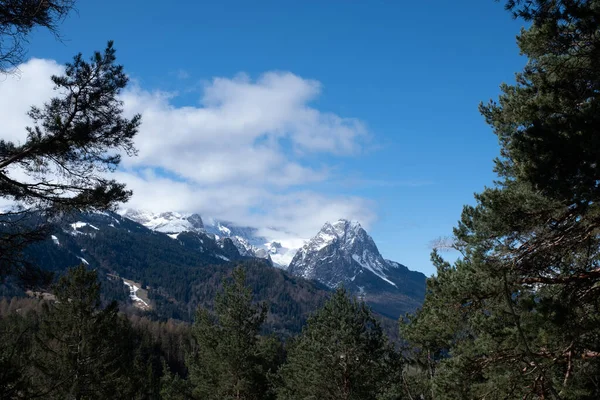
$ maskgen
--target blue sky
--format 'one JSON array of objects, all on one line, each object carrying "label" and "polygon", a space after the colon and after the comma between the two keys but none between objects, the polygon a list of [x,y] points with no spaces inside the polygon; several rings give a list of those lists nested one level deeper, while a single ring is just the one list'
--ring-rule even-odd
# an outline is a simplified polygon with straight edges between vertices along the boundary
[{"label": "blue sky", "polygon": [[[334,210],[348,198],[353,205],[353,216],[370,215],[365,222],[384,256],[430,275],[434,271],[429,260],[429,242],[436,237],[450,234],[465,203],[472,203],[473,193],[492,183],[492,158],[498,153],[497,141],[477,111],[478,103],[497,96],[500,82],[511,81],[524,62],[514,41],[522,23],[515,20],[494,0],[397,2],[391,1],[180,1],[168,3],[149,0],[107,1],[79,1],[77,13],[72,14],[61,27],[62,43],[43,32],[32,35],[28,56],[65,62],[80,51],[86,54],[101,48],[109,38],[115,41],[119,59],[140,91],[167,93],[169,108],[201,107],[200,98],[206,103],[206,84],[215,86],[215,77],[253,82],[268,72],[289,73],[304,80],[299,90],[315,90],[301,99],[312,110],[342,118],[353,134],[351,149],[340,153],[332,149],[296,148],[298,141],[278,135],[280,156],[296,159],[298,165],[310,171],[326,171],[327,178],[307,180],[288,185],[270,184],[255,191],[258,198],[264,190],[281,195],[319,196],[313,207],[330,202]],[[247,213],[268,213],[271,202],[263,208],[256,202],[240,203]],[[163,178],[165,173],[153,168],[153,177]],[[130,168],[138,173],[146,167],[142,164]],[[215,102],[221,104],[225,97],[220,94]],[[356,207],[369,207],[367,211],[355,211]],[[294,199],[284,200],[292,208]],[[210,184],[219,186],[217,177]],[[281,219],[288,214],[277,212]]]}]

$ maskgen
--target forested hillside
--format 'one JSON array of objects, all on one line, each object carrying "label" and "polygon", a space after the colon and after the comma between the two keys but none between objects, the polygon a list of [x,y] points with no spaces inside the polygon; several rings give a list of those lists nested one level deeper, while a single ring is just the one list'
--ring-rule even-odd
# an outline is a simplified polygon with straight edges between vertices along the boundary
[{"label": "forested hillside", "polygon": [[[317,309],[328,295],[329,290],[320,284],[290,275],[280,269],[272,267],[267,260],[240,256],[228,238],[222,247],[211,238],[190,232],[182,233],[176,241],[161,233],[154,232],[134,222],[113,213],[107,214],[88,213],[71,215],[55,222],[50,239],[31,245],[23,254],[29,264],[41,266],[44,271],[55,272],[59,277],[67,268],[83,264],[97,270],[102,284],[102,296],[128,306],[131,312],[143,313],[162,320],[171,319],[191,322],[199,305],[211,307],[222,279],[230,275],[236,265],[243,265],[257,301],[268,301],[270,314],[264,329],[283,335],[299,332],[309,313]],[[135,303],[127,296],[128,290],[121,279],[131,280],[147,291],[151,308],[143,312],[135,309]],[[3,291],[7,295],[24,295],[24,290],[15,283],[4,285]]]}]

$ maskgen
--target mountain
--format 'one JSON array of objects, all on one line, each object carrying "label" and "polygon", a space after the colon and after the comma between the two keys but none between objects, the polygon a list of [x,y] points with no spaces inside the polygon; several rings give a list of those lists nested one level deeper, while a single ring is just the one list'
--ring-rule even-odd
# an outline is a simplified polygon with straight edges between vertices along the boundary
[{"label": "mountain", "polygon": [[275,266],[286,270],[293,275],[318,282],[330,288],[334,288],[342,284],[352,292],[362,297],[377,311],[393,318],[397,317],[420,306],[424,298],[425,288],[425,275],[412,271],[400,263],[384,259],[373,240],[358,222],[340,220],[334,223],[326,223],[316,235],[308,241],[286,241],[287,247],[277,240],[269,241],[258,233],[257,229],[211,218],[202,218],[198,215],[173,212],[154,213],[136,210],[124,210],[122,215],[139,223],[152,230],[165,233],[170,237],[191,246],[199,242],[192,239],[193,235],[203,235],[213,239],[224,249],[224,240],[228,239],[238,251],[240,257],[255,257],[267,259]]},{"label": "mountain", "polygon": [[[32,245],[27,249],[26,260],[46,270],[61,274],[68,268],[83,263],[97,270],[102,284],[102,297],[107,301],[114,299],[119,301],[128,312],[143,313],[162,319],[172,318],[191,322],[198,304],[210,308],[222,280],[230,275],[235,266],[240,265],[245,269],[248,283],[252,288],[256,301],[268,301],[270,314],[266,330],[285,336],[299,331],[309,314],[318,308],[329,294],[328,289],[316,282],[292,276],[281,269],[272,267],[267,260],[242,256],[231,239],[215,237],[199,228],[199,220],[163,216],[163,223],[155,225],[166,232],[155,231],[117,213],[79,213],[56,220],[53,230],[47,240]],[[0,295],[25,295],[17,286],[0,285]],[[187,229],[196,223],[196,230],[177,233],[175,240],[170,232],[184,223]]]},{"label": "mountain", "polygon": [[122,216],[139,223],[152,230],[166,234],[173,239],[177,239],[179,234],[183,232],[190,232],[211,235],[217,242],[229,238],[242,256],[262,258],[269,260],[277,267],[284,268],[288,266],[299,247],[283,246],[280,241],[269,241],[258,233],[257,228],[240,226],[230,222],[211,218],[202,219],[200,215],[196,214],[172,212],[153,213],[148,211],[131,209],[126,209],[121,211]]},{"label": "mountain", "polygon": [[[170,255],[171,263],[195,264],[218,263],[239,260],[244,258],[237,250],[232,241],[227,238],[217,242],[199,228],[188,232],[177,240],[173,240],[172,231],[178,224],[182,226],[182,220],[166,223],[164,217],[162,222],[156,226],[156,230],[151,230],[132,220],[113,213],[98,212],[94,213],[82,213],[65,217],[55,223],[56,229],[51,239],[58,247],[69,248],[70,252],[82,261],[88,263],[98,261],[94,257],[100,257],[107,261],[102,255],[104,241],[111,242],[112,251],[108,255],[116,261],[120,261],[121,268],[139,264],[141,260],[124,261],[141,246],[153,244],[158,248]],[[194,253],[194,258],[184,261],[178,259],[175,253],[180,253],[181,246]],[[155,249],[147,249],[143,258],[148,261],[154,256],[163,258]],[[198,215],[197,219],[191,218],[190,226],[202,226],[202,221]],[[83,245],[81,249],[68,247],[74,243]],[[116,248],[122,249],[122,254],[117,254]],[[120,243],[112,243],[117,237]]]},{"label": "mountain", "polygon": [[122,216],[132,220],[141,224],[152,230],[168,234],[174,234],[186,231],[195,232],[204,232],[204,224],[199,214],[191,214],[187,215],[174,212],[167,212],[156,214],[142,210],[127,209],[122,211]]},{"label": "mountain", "polygon": [[[116,299],[134,311],[148,313],[160,318],[172,318],[190,321],[198,304],[210,307],[222,279],[230,274],[235,265],[243,265],[248,272],[248,279],[259,300],[268,301],[271,312],[268,330],[286,335],[300,329],[308,314],[316,309],[332,288],[341,284],[364,299],[377,313],[394,320],[399,316],[418,307],[424,298],[425,276],[398,263],[383,258],[372,239],[358,223],[343,220],[325,224],[318,234],[297,250],[293,247],[287,248],[278,241],[268,241],[259,235],[256,229],[201,217],[196,214],[183,214],[172,212],[157,214],[130,211],[122,213],[81,213],[56,219],[53,231],[46,241],[31,245],[27,252],[28,261],[50,271],[61,273],[68,267],[83,263],[99,271],[105,300]],[[274,268],[268,259],[291,259],[288,269]],[[17,289],[0,285],[0,295],[14,294]],[[255,258],[263,250],[268,257]]]},{"label": "mountain", "polygon": [[321,230],[298,251],[292,260],[287,271],[294,275],[317,281],[331,288],[342,285],[353,293],[362,297],[375,311],[393,318],[415,309],[422,303],[425,293],[425,275],[410,270],[402,264],[384,259],[373,240],[358,222],[339,220],[334,223],[325,223]]}]

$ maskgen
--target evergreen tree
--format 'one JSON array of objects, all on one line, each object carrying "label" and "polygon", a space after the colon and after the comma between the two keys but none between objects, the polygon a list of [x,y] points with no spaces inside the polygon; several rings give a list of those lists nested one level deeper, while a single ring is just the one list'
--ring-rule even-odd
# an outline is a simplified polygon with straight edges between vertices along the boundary
[{"label": "evergreen tree", "polygon": [[399,399],[398,386],[401,368],[400,359],[391,346],[381,328],[366,305],[351,298],[344,289],[339,289],[324,306],[309,319],[305,328],[289,349],[287,361],[280,370],[281,384],[278,391],[278,399],[366,400],[371,399]]},{"label": "evergreen tree", "polygon": [[26,53],[25,46],[29,33],[35,28],[44,28],[58,36],[57,25],[72,9],[74,4],[74,0],[0,0],[0,73],[12,72],[23,60]]},{"label": "evergreen tree", "polygon": [[119,317],[116,302],[103,309],[100,308],[100,288],[95,271],[89,271],[82,265],[68,271],[67,275],[62,277],[54,289],[56,302],[47,303],[37,336],[35,349],[36,355],[34,363],[38,373],[35,384],[46,391],[44,398],[53,399],[84,399],[133,398],[130,380],[134,352],[132,348],[133,338],[125,320]]},{"label": "evergreen tree", "polygon": [[423,354],[437,354],[432,382],[436,399],[470,398],[595,399],[600,397],[600,238],[600,4],[597,0],[510,0],[506,6],[517,17],[525,19],[530,25],[518,36],[518,44],[528,63],[513,85],[503,84],[499,101],[480,106],[481,111],[499,139],[501,150],[495,169],[498,179],[495,185],[476,195],[477,205],[465,207],[455,232],[456,246],[463,256],[453,266],[434,256],[439,274],[428,282],[428,292],[423,309],[412,318],[404,333]]},{"label": "evergreen tree", "polygon": [[120,340],[129,340],[129,346],[134,348],[133,357],[132,361],[128,360],[129,370],[125,371],[125,379],[122,380],[128,384],[122,386],[121,391],[123,398],[145,400],[161,399],[161,380],[164,372],[164,368],[160,345],[152,339],[149,331],[142,331],[127,329],[124,331],[129,333],[129,337],[125,336]]},{"label": "evergreen tree", "polygon": [[31,315],[24,316],[12,314],[7,316],[0,316],[0,399],[13,399],[35,397],[35,392],[32,386],[32,371],[31,364],[32,358],[31,350],[32,338],[35,332],[35,323]]},{"label": "evergreen tree", "polygon": [[216,296],[214,315],[205,308],[199,308],[192,329],[192,333],[197,350],[188,355],[186,362],[189,372],[189,384],[193,399],[267,399],[271,396],[267,375],[278,367],[271,364],[278,347],[265,342],[265,338],[259,338],[260,329],[266,317],[266,308],[264,304],[256,305],[252,304],[252,293],[245,285],[245,274],[243,269],[237,267],[233,273],[233,283],[223,282],[224,290]]},{"label": "evergreen tree", "polygon": [[[13,210],[0,212],[0,278],[7,275],[18,275],[28,283],[36,277],[32,272],[36,269],[22,260],[22,250],[31,243],[46,238],[48,234],[49,222],[53,214],[92,209],[109,209],[119,202],[127,200],[131,194],[124,185],[107,178],[105,172],[114,171],[121,161],[120,153],[134,154],[133,138],[137,132],[140,121],[139,114],[130,119],[123,118],[123,107],[118,95],[129,81],[122,66],[117,64],[113,45],[110,41],[103,53],[96,52],[88,63],[79,53],[67,66],[63,75],[51,77],[58,95],[41,107],[32,107],[29,113],[33,125],[27,128],[27,138],[22,144],[0,139],[0,197],[17,205]],[[27,176],[19,180],[14,176]],[[39,2],[50,5],[54,2]]]}]

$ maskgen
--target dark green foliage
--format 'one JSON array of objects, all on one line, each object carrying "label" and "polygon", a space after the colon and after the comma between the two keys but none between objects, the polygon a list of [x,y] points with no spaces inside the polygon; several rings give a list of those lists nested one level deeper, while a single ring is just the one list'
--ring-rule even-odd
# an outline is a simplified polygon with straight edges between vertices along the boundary
[{"label": "dark green foliage", "polygon": [[127,323],[117,314],[116,302],[103,309],[100,308],[100,286],[97,281],[96,273],[81,266],[70,271],[68,275],[61,278],[54,289],[57,301],[45,304],[46,308],[37,337],[35,350],[36,354],[35,365],[40,372],[39,379],[42,386],[48,389],[47,398],[68,399],[93,399],[118,398],[123,395],[122,391],[128,389],[127,368],[131,366],[134,355],[130,333]]},{"label": "dark green foliage", "polygon": [[148,340],[157,351],[162,361],[161,370],[165,370],[183,376],[187,376],[187,369],[185,366],[185,355],[188,350],[192,348],[191,326],[186,323],[169,320],[165,322],[154,321],[147,318],[134,315],[129,317],[129,319],[134,330],[141,336]]},{"label": "dark green foliage", "polygon": [[[31,243],[46,238],[49,232],[48,221],[53,214],[90,209],[110,209],[117,203],[128,199],[131,193],[122,184],[106,178],[105,172],[113,171],[120,163],[120,152],[134,155],[133,139],[141,122],[138,114],[131,119],[123,118],[123,108],[118,96],[127,83],[128,79],[121,65],[116,64],[115,49],[110,41],[103,53],[96,52],[88,63],[79,53],[66,67],[64,75],[51,77],[59,96],[53,98],[41,108],[32,107],[29,113],[33,125],[27,128],[27,138],[21,145],[0,139],[0,197],[13,201],[21,207],[0,214],[2,224],[0,251],[0,277],[11,274],[20,275],[27,284],[35,280],[30,271],[34,267],[21,258],[22,249]],[[17,169],[29,177],[25,183],[9,177],[9,169]],[[53,178],[57,175],[61,177],[60,182]]]},{"label": "dark green foliage", "polygon": [[29,33],[35,28],[41,27],[46,29],[58,36],[57,25],[71,10],[74,4],[74,0],[0,0],[0,73],[9,73],[23,61],[26,53],[25,46]]},{"label": "dark green foliage", "polygon": [[339,289],[325,305],[309,319],[300,336],[289,346],[287,363],[280,370],[281,384],[278,390],[278,399],[401,399],[399,386],[401,366],[400,357],[392,348],[378,323],[365,304],[351,298],[345,290]]},{"label": "dark green foliage", "polygon": [[[97,398],[132,399],[176,399],[213,398],[268,399],[276,397],[275,386],[284,381],[276,373],[287,357],[279,337],[261,335],[263,322],[269,318],[266,304],[253,302],[252,290],[246,286],[245,271],[239,267],[233,273],[233,279],[227,278],[215,301],[214,312],[200,308],[194,326],[175,321],[155,322],[145,317],[133,316],[128,320],[118,313],[113,303],[103,308],[100,297],[101,289],[94,272],[79,266],[61,278],[52,291],[55,298],[44,296],[51,300],[27,299],[0,300],[0,398],[92,399]],[[376,390],[378,399],[398,399],[401,379],[399,356],[393,351],[381,329],[364,305],[344,297],[344,301],[351,307],[324,320],[319,316],[329,312],[331,305],[311,320],[335,325],[340,332],[336,335],[347,342],[337,348],[359,356],[363,366],[355,364],[355,392],[364,394],[369,390]],[[347,311],[355,313],[354,317],[344,316]],[[316,359],[318,365],[329,367]]]},{"label": "dark green foliage", "polygon": [[51,399],[160,399],[160,384],[163,373],[163,358],[166,354],[165,346],[154,337],[154,329],[135,329],[123,316],[118,314],[114,303],[104,308],[100,306],[100,286],[96,279],[96,273],[81,266],[69,271],[67,275],[62,277],[54,288],[54,297],[48,296],[46,301],[35,299],[14,299],[9,302],[3,299],[0,304],[0,399],[38,398]]},{"label": "dark green foliage", "polygon": [[0,319],[0,399],[5,399],[18,398],[32,391],[31,385],[32,381],[31,377],[29,373],[32,360],[33,359],[31,345],[34,332],[34,321],[31,315],[25,317],[19,316],[13,314]]},{"label": "dark green foliage", "polygon": [[506,5],[515,15],[533,23],[530,28],[522,31],[518,39],[519,48],[529,59],[524,71],[517,75],[517,85],[503,85],[499,102],[482,107],[482,112],[501,141],[503,159],[498,161],[498,170],[503,177],[512,177],[530,184],[534,190],[566,204],[581,207],[600,198],[600,183],[597,178],[600,174],[600,115],[599,111],[600,75],[600,38],[598,34],[600,14],[599,3],[595,0],[562,0],[558,1],[540,0],[516,1],[512,0]]},{"label": "dark green foliage", "polygon": [[452,266],[434,255],[439,274],[428,281],[428,292],[424,306],[403,329],[403,334],[416,348],[414,358],[423,376],[431,378],[428,385],[436,399],[485,398],[594,399],[600,397],[600,272],[600,107],[600,1],[508,1],[507,8],[532,24],[517,37],[521,50],[529,59],[524,71],[518,74],[514,85],[503,85],[500,100],[481,107],[481,111],[499,139],[502,151],[495,164],[499,182],[476,196],[477,205],[465,207],[455,234],[457,247],[463,257]]},{"label": "dark green foliage", "polygon": [[265,320],[267,309],[265,304],[253,304],[251,290],[245,286],[245,274],[243,269],[238,268],[233,271],[233,283],[224,283],[223,292],[218,294],[215,303],[214,314],[203,308],[198,309],[192,331],[196,349],[188,356],[186,361],[189,371],[189,384],[193,398],[202,399],[267,399],[271,397],[268,374],[273,373],[278,366],[276,362],[279,346],[277,341],[264,337],[259,337],[261,326]]}]

